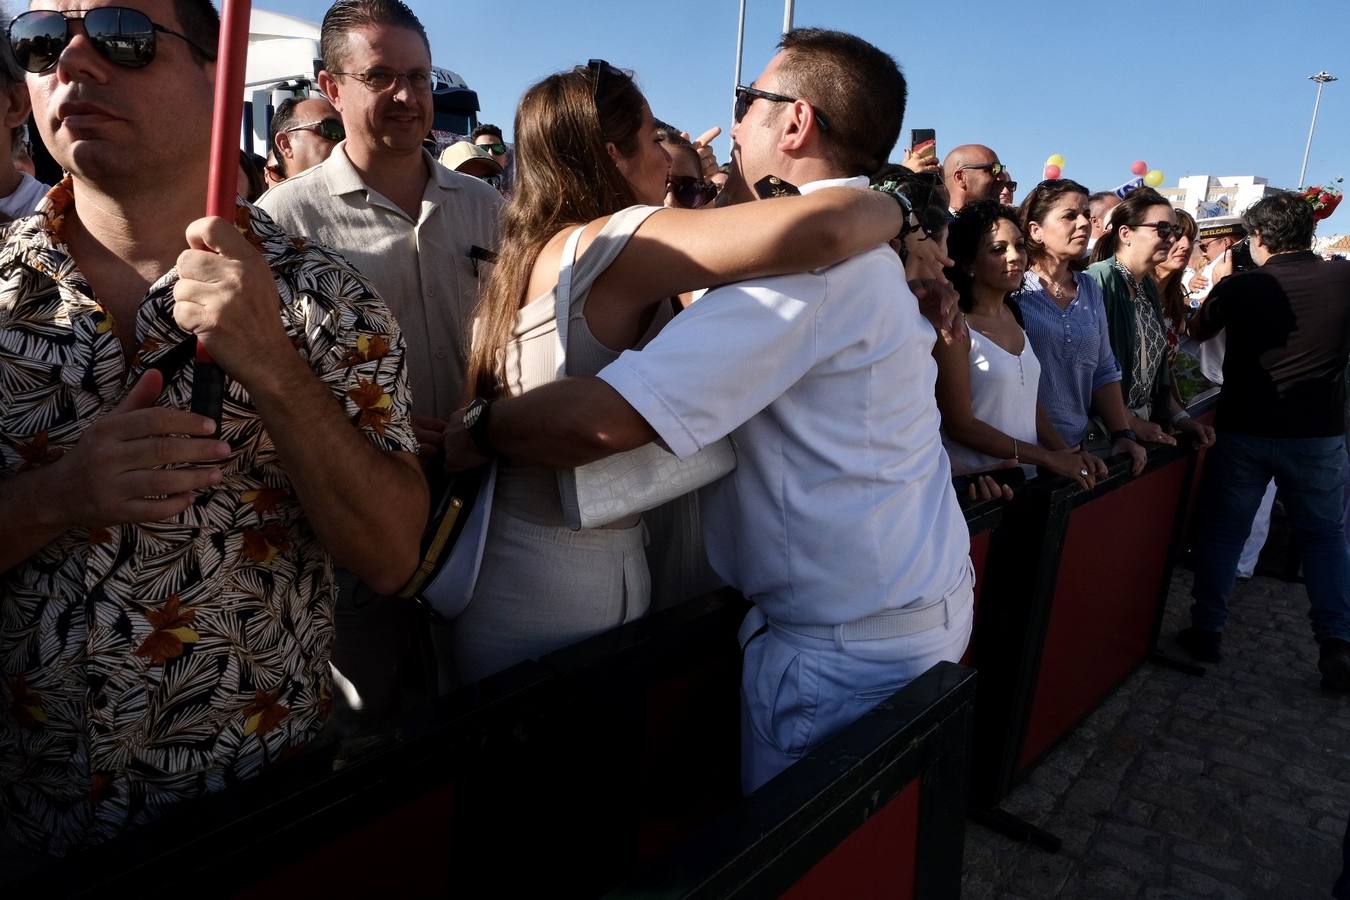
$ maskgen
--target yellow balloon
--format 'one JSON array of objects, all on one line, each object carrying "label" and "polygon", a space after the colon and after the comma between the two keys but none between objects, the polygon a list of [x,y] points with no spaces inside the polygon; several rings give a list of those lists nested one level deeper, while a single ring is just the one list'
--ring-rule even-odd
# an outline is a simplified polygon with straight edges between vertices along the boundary
[{"label": "yellow balloon", "polygon": [[1148,172],[1144,177],[1145,184],[1155,188],[1163,185],[1165,178],[1164,174],[1161,170],[1153,169]]},{"label": "yellow balloon", "polygon": [[1058,166],[1062,168],[1065,164],[1065,158],[1060,154],[1053,154],[1047,158],[1046,163],[1047,166]]}]

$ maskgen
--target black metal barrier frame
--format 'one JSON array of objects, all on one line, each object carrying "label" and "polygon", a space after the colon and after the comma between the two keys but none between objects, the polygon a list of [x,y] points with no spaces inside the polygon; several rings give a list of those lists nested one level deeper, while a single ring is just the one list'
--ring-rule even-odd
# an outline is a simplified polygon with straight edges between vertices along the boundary
[{"label": "black metal barrier frame", "polygon": [[952,663],[938,664],[760,789],[669,857],[606,896],[611,900],[695,900],[772,897],[782,894],[880,809],[916,781],[921,785],[915,897],[959,897],[963,854],[966,781],[973,726],[975,671]]},{"label": "black metal barrier frame", "polygon": [[[972,637],[972,663],[981,674],[977,703],[974,761],[971,782],[972,810],[977,819],[1013,837],[1034,842],[1050,850],[1058,850],[1059,840],[998,809],[997,804],[1036,763],[1022,764],[1059,576],[1062,554],[1072,512],[1178,462],[1186,466],[1171,518],[1167,521],[1168,551],[1154,610],[1148,651],[1097,700],[1105,700],[1140,664],[1150,660],[1198,675],[1205,671],[1159,652],[1158,646],[1172,574],[1184,548],[1184,529],[1197,472],[1198,453],[1182,439],[1177,446],[1152,445],[1144,471],[1134,477],[1129,458],[1117,457],[1108,461],[1108,475],[1087,492],[1068,479],[1043,475],[1018,490],[1014,501],[1003,506],[1001,517],[993,522],[983,593]],[[1202,396],[1188,408],[1195,417],[1208,414],[1217,398],[1217,390]],[[1112,535],[1102,535],[1108,546]]]}]

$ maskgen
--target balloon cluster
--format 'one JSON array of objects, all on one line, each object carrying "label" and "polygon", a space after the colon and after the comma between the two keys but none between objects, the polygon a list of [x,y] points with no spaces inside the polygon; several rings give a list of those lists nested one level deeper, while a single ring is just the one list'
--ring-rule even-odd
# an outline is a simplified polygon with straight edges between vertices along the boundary
[{"label": "balloon cluster", "polygon": [[1143,183],[1151,187],[1157,188],[1164,184],[1165,178],[1164,174],[1161,170],[1155,169],[1150,170],[1146,162],[1142,160],[1135,160],[1131,166],[1131,171],[1134,176],[1143,178]]},{"label": "balloon cluster", "polygon": [[1043,172],[1043,180],[1050,180],[1058,179],[1062,177],[1062,171],[1065,164],[1065,158],[1060,154],[1056,153],[1047,158]]}]

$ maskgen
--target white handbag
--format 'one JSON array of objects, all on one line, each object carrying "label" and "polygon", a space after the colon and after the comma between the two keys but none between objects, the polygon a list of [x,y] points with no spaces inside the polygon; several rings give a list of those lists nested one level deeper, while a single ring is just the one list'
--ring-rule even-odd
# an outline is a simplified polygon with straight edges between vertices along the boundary
[{"label": "white handbag", "polygon": [[[735,450],[729,438],[721,438],[683,460],[654,443],[601,459],[573,469],[558,471],[558,482],[565,522],[574,530],[599,527],[656,507],[674,498],[693,491],[730,473],[736,466]],[[569,236],[562,254],[555,304],[557,378],[566,377],[566,351],[571,303],[572,271],[583,227],[579,227]]]}]

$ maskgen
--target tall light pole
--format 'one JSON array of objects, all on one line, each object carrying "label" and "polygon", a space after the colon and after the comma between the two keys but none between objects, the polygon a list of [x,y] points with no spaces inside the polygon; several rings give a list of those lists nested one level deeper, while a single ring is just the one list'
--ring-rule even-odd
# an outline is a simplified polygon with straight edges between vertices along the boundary
[{"label": "tall light pole", "polygon": [[795,5],[794,0],[785,0],[784,17],[783,34],[791,31],[793,27],[794,9]]},{"label": "tall light pole", "polygon": [[1316,99],[1299,177],[1298,186],[1300,190],[1304,187],[1304,182],[1311,145],[1315,129],[1322,90],[1325,84],[1339,80],[1337,77],[1324,70],[1308,78],[1318,83]]}]

